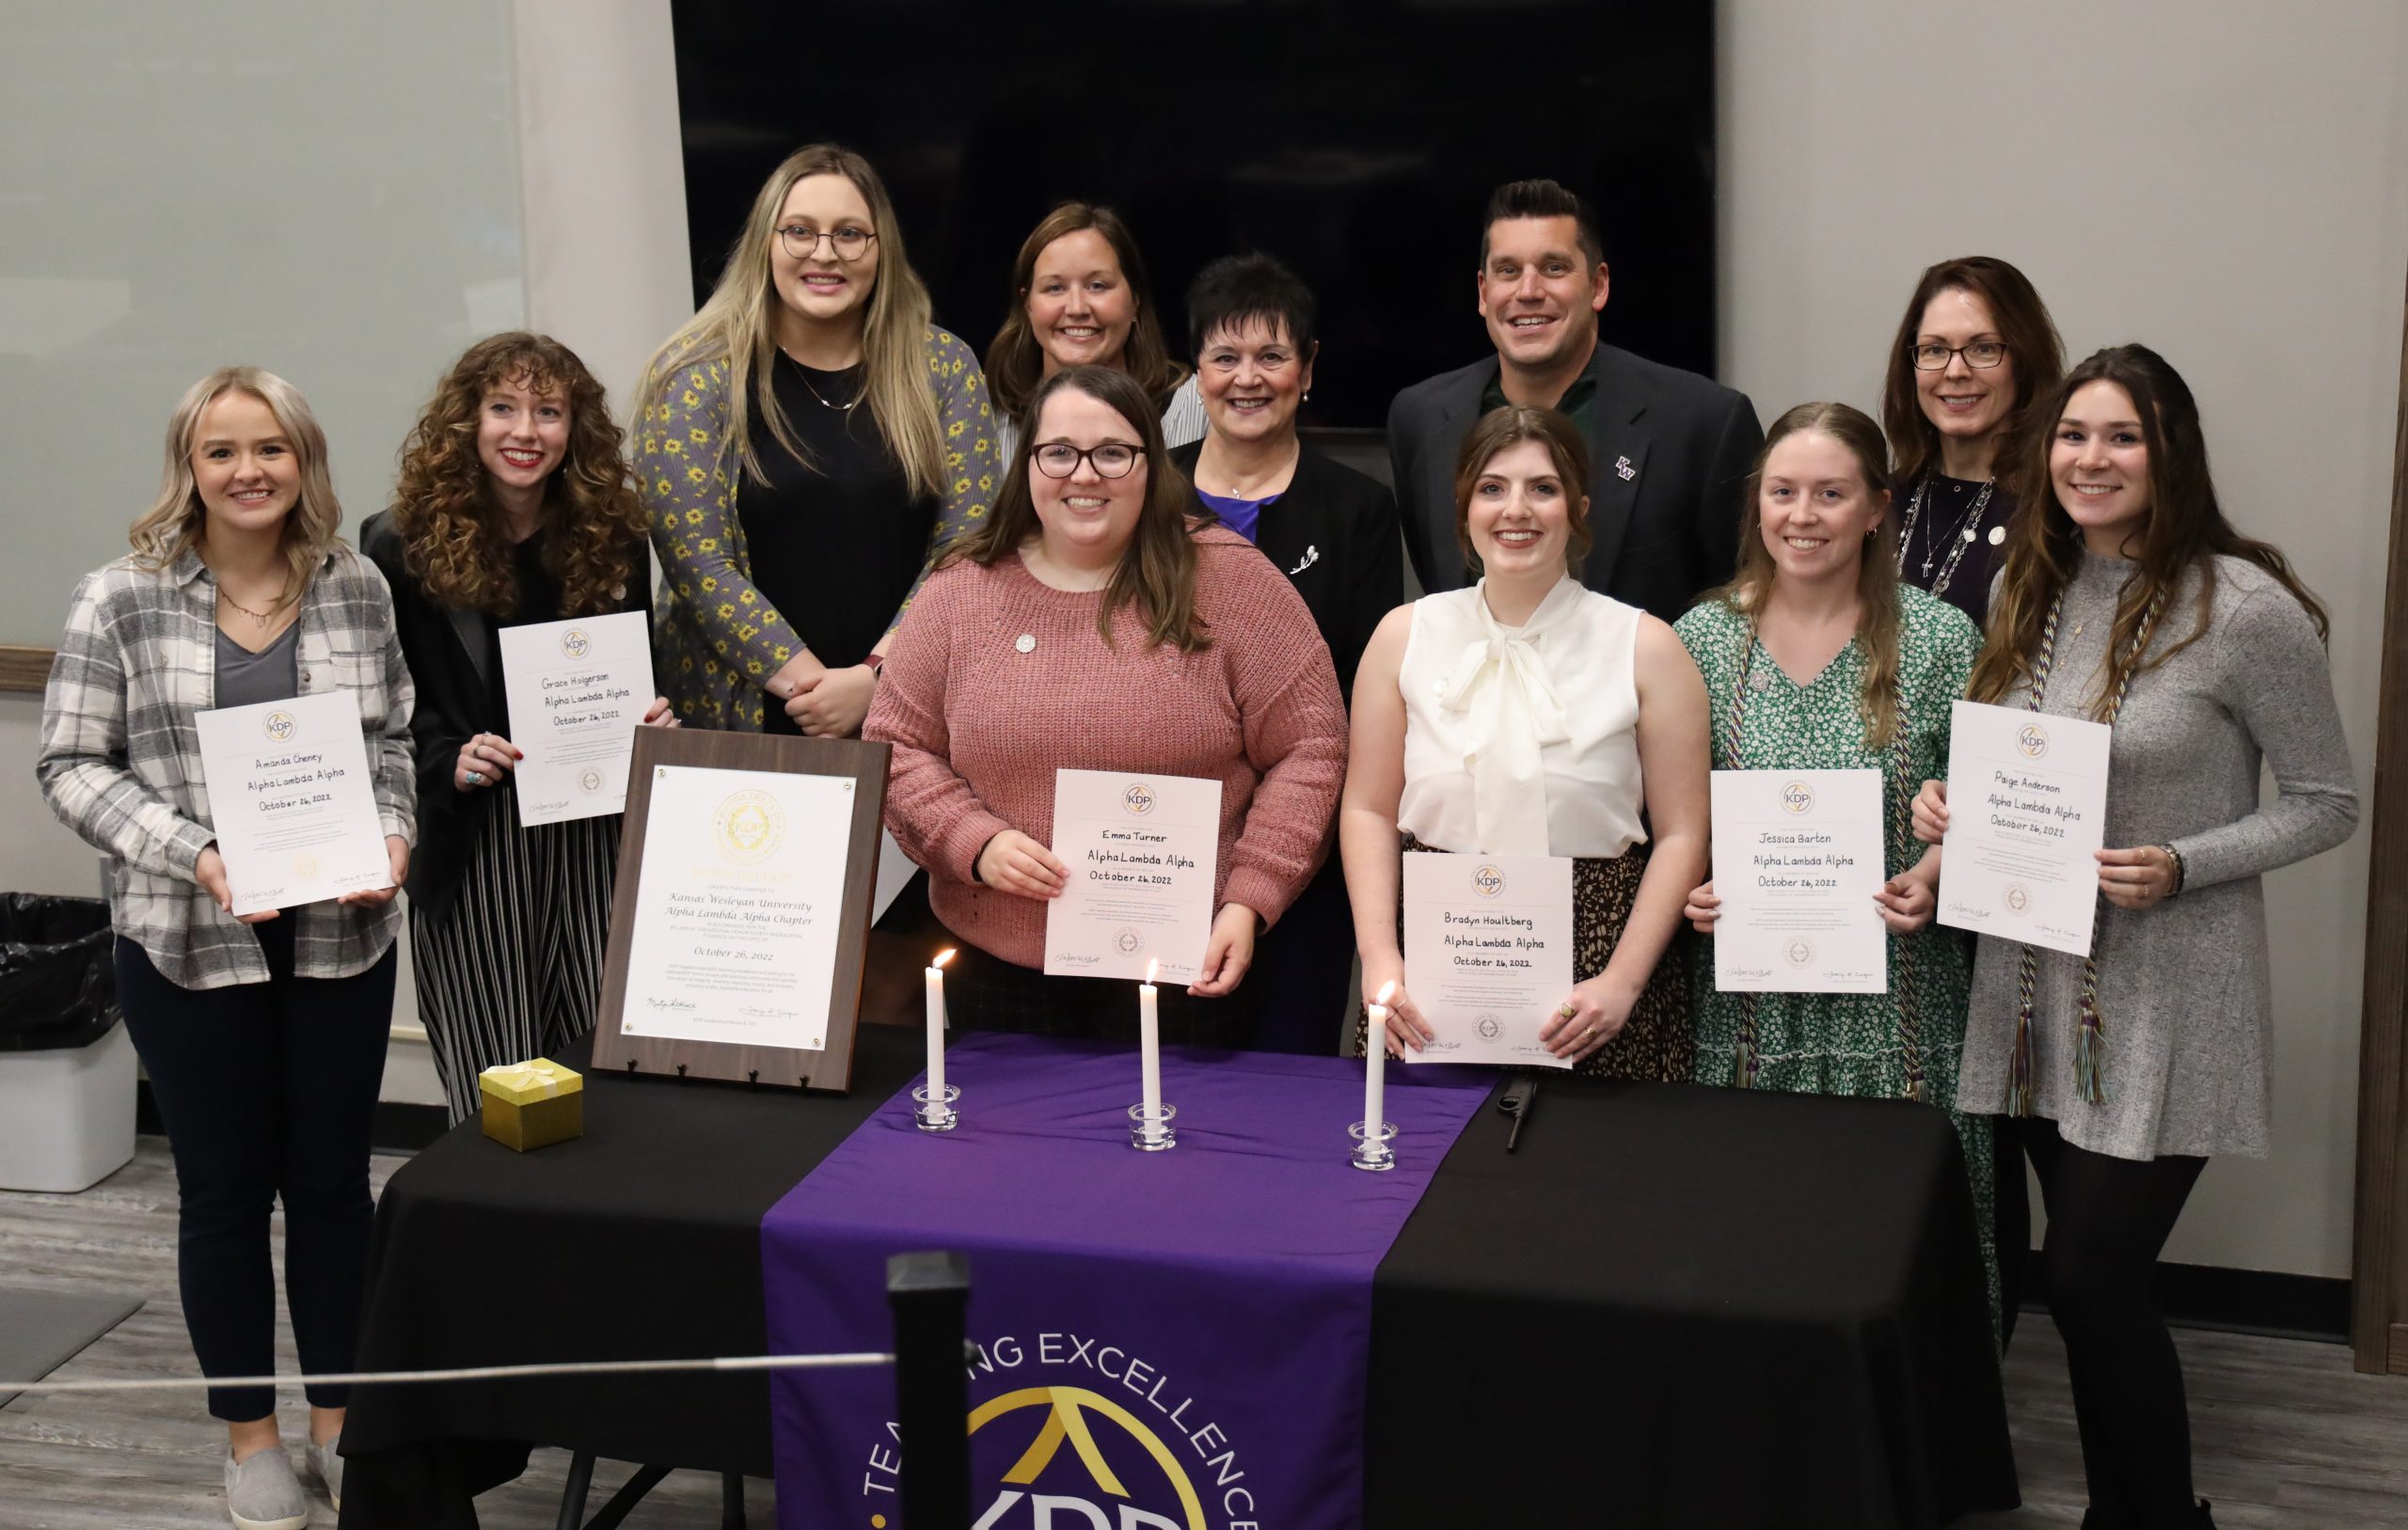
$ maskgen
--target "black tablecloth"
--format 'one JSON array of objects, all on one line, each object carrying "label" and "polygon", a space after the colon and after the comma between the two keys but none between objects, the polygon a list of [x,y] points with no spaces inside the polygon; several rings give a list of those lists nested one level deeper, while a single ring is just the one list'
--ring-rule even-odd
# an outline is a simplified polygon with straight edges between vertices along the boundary
[{"label": "black tablecloth", "polygon": [[[1548,1078],[1515,1156],[1502,1153],[1505,1120],[1484,1111],[1458,1141],[1374,1280],[1365,1524],[1370,1527],[1523,1525],[1878,1527],[1937,1525],[1965,1511],[2013,1506],[2015,1480],[1968,1193],[1953,1132],[1928,1107]],[[556,1360],[761,1354],[766,1345],[758,1260],[759,1217],[918,1068],[917,1032],[864,1026],[849,1097],[589,1077],[584,1139],[520,1157],[464,1126],[394,1175],[380,1206],[359,1368],[420,1368]],[[474,1523],[469,1496],[516,1472],[530,1440],[632,1461],[769,1475],[768,1386],[762,1377],[668,1376],[357,1388],[345,1429],[347,1530],[439,1530]]]}]

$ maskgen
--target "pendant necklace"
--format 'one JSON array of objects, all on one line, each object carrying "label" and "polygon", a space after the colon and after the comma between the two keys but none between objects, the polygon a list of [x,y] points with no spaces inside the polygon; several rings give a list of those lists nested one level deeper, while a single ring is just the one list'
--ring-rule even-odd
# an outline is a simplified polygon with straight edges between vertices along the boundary
[{"label": "pendant necklace", "polygon": [[822,406],[845,415],[849,415],[865,399],[867,389],[866,379],[852,401],[839,404],[832,402],[818,390],[810,376],[811,369],[782,348],[782,352],[795,364],[798,373],[807,389]]},{"label": "pendant necklace", "polygon": [[281,588],[278,594],[266,611],[254,610],[234,600],[222,584],[217,589],[218,598],[240,613],[249,617],[257,627],[263,629],[284,602],[284,591]]},{"label": "pendant necklace", "polygon": [[[1960,560],[1977,537],[1982,516],[1995,488],[1995,478],[1985,481],[1970,510],[1945,537],[1946,556],[1934,578],[1934,562],[1940,559],[1943,539],[1935,534],[1922,562],[1921,571],[1933,596],[1943,595]],[[1913,529],[1922,516],[1924,504],[1932,475],[1928,470],[1919,479],[1902,528],[1897,558],[1898,573],[1904,574]]]}]

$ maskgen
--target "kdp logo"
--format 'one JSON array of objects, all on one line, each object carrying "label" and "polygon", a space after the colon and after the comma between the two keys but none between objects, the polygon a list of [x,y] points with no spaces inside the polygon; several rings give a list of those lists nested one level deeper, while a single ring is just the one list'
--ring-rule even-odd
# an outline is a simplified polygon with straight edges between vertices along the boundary
[{"label": "kdp logo", "polygon": [[[1095,1390],[1054,1384],[1013,1390],[979,1405],[969,1415],[968,1429],[974,1439],[990,1426],[1015,1441],[1034,1425],[1031,1443],[1002,1476],[994,1498],[974,1530],[1003,1530],[1025,1524],[1036,1530],[1205,1530],[1204,1507],[1191,1480],[1165,1443],[1131,1412]],[[1067,1443],[1076,1464],[1051,1471]],[[1148,1502],[1177,1510],[1176,1517],[1138,1506]],[[1041,1481],[1071,1491],[1035,1491]]]},{"label": "kdp logo", "polygon": [[[974,1530],[1240,1530],[1267,1521],[1239,1447],[1190,1393],[1159,1366],[1122,1346],[1069,1333],[1042,1333],[1028,1341],[1007,1334],[975,1346],[971,1368],[972,1396],[978,1400],[987,1380],[1003,1389],[974,1403],[966,1423],[972,1449]],[[900,1434],[891,1421],[860,1485],[869,1530],[889,1530],[901,1463]]]},{"label": "kdp logo", "polygon": [[714,816],[714,830],[721,852],[732,863],[752,864],[768,859],[782,845],[786,818],[782,805],[771,795],[752,788],[735,793],[721,802]]},{"label": "kdp logo", "polygon": [[1492,899],[1501,895],[1506,887],[1506,880],[1500,869],[1492,864],[1482,864],[1475,870],[1472,875],[1472,887],[1475,893],[1483,898]]},{"label": "kdp logo", "polygon": [[1815,801],[1815,795],[1811,785],[1804,781],[1792,781],[1783,785],[1781,794],[1781,804],[1784,812],[1792,815],[1801,815],[1812,811]]},{"label": "kdp logo", "polygon": [[1143,816],[1151,812],[1157,803],[1156,796],[1148,785],[1141,781],[1130,783],[1124,790],[1122,799],[1124,810],[1133,816]]},{"label": "kdp logo", "polygon": [[591,638],[583,628],[572,627],[562,633],[560,641],[560,647],[563,655],[573,661],[582,659],[591,650]]},{"label": "kdp logo", "polygon": [[297,727],[295,720],[289,712],[278,709],[269,713],[263,720],[262,725],[265,735],[273,741],[280,744],[289,740],[293,736]]},{"label": "kdp logo", "polygon": [[2025,757],[2036,760],[2045,756],[2051,743],[2047,732],[2037,722],[2027,722],[2020,728],[2016,736],[2017,747]]}]

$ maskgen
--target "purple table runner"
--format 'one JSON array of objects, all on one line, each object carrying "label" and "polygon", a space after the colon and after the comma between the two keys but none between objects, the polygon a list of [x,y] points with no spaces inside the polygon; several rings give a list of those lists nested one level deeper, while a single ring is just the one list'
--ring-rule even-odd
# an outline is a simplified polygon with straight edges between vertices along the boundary
[{"label": "purple table runner", "polygon": [[[969,1337],[981,1353],[970,1380],[973,1512],[979,1530],[1334,1530],[1359,1525],[1372,1275],[1493,1079],[1468,1070],[1390,1070],[1387,1114],[1398,1126],[1396,1171],[1367,1175],[1348,1165],[1345,1127],[1361,1116],[1361,1065],[1328,1059],[1164,1049],[1164,1099],[1178,1109],[1176,1149],[1145,1155],[1129,1147],[1127,1110],[1140,1090],[1132,1049],[985,1033],[955,1042],[947,1080],[962,1088],[961,1127],[944,1136],[913,1128],[907,1086],[764,1216],[763,1283],[771,1353],[884,1349],[892,1345],[883,1261],[900,1251],[953,1249],[970,1259]],[[780,1524],[790,1530],[889,1530],[901,1525],[891,1371],[777,1372],[772,1379]]]}]

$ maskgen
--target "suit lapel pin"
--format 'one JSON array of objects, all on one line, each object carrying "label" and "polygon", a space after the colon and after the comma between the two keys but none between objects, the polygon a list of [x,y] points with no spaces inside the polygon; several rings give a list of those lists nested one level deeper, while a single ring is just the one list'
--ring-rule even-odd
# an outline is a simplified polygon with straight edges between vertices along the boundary
[{"label": "suit lapel pin", "polygon": [[1308,544],[1300,561],[1293,567],[1287,571],[1289,576],[1292,577],[1307,569],[1317,561],[1318,556],[1317,545]]},{"label": "suit lapel pin", "polygon": [[1635,479],[1637,470],[1627,456],[1624,455],[1617,458],[1615,469],[1619,477],[1625,481]]}]

